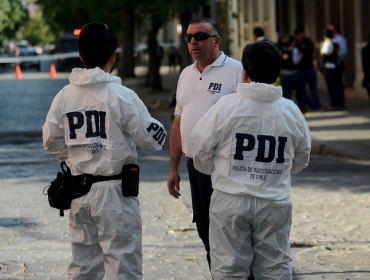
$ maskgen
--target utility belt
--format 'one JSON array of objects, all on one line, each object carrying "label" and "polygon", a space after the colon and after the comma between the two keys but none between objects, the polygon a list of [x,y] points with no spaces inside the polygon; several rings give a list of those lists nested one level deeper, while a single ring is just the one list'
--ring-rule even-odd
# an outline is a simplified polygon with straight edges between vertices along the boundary
[{"label": "utility belt", "polygon": [[[64,210],[69,210],[72,200],[86,195],[90,191],[92,184],[99,182],[113,180],[122,180],[122,194],[126,197],[133,196],[137,197],[139,192],[139,166],[135,164],[124,165],[120,174],[111,176],[95,176],[88,174],[73,176],[69,168],[64,161],[61,165],[62,172],[58,172],[56,179],[49,185],[44,188],[44,195],[48,195],[49,205],[52,207],[60,210],[60,216],[64,216]],[[45,188],[47,188],[47,192],[45,193]]]}]

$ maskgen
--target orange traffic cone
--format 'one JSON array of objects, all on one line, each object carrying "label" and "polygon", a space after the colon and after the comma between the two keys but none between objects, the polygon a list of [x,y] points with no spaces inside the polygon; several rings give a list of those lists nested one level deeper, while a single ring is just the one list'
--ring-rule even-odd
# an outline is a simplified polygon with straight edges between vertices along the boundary
[{"label": "orange traffic cone", "polygon": [[50,77],[51,79],[55,79],[56,77],[56,72],[55,65],[52,63],[50,66]]},{"label": "orange traffic cone", "polygon": [[17,80],[18,80],[22,79],[22,75],[20,66],[18,65],[20,64],[16,64],[15,69],[15,76]]}]

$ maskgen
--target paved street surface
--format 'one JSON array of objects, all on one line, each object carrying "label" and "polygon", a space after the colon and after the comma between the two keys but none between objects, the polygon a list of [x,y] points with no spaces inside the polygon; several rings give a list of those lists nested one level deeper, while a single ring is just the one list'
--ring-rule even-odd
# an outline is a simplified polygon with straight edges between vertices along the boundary
[{"label": "paved street surface", "polygon": [[[350,100],[346,111],[310,113],[306,116],[312,132],[314,148],[310,166],[300,174],[293,176],[293,186],[291,196],[293,204],[293,223],[291,235],[295,280],[332,279],[370,279],[370,120],[370,106],[367,101]],[[71,255],[68,227],[68,217],[59,217],[58,210],[49,207],[46,196],[42,194],[44,187],[52,181],[59,170],[59,165],[43,151],[41,136],[41,128],[52,99],[58,90],[68,83],[67,73],[58,73],[58,79],[50,80],[47,73],[37,73],[30,70],[23,73],[23,80],[16,81],[12,72],[0,73],[0,183],[0,279],[67,279],[67,269]],[[162,152],[151,154],[138,153],[141,172],[140,198],[143,226],[144,280],[186,279],[190,280],[211,279],[201,242],[191,221],[192,216],[190,194],[185,161],[181,165],[181,197],[178,201],[168,195],[166,185],[168,170],[169,151],[168,142]],[[164,85],[167,90],[163,93],[152,93],[142,87],[134,79],[124,82],[135,89],[151,108],[152,115],[164,123],[169,132],[171,121],[171,112],[166,103],[176,82],[176,74],[164,76]]]}]

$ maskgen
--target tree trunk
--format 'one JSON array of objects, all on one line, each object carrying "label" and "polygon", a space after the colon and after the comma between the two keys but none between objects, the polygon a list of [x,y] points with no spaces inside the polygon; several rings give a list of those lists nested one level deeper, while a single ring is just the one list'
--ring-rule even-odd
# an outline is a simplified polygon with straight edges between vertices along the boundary
[{"label": "tree trunk", "polygon": [[134,17],[134,11],[132,6],[128,4],[122,4],[121,7],[122,18],[123,34],[123,43],[121,53],[118,54],[117,60],[119,63],[118,67],[119,75],[126,78],[135,77],[135,73],[134,71],[135,67],[134,50],[134,30],[135,26]]},{"label": "tree trunk", "polygon": [[181,62],[180,66],[182,70],[189,65],[192,64],[192,58],[188,50],[188,48],[187,44],[184,39],[185,34],[186,35],[190,20],[191,20],[192,16],[191,12],[186,12],[188,13],[180,14],[180,21],[182,28],[182,32],[180,40],[181,58]]},{"label": "tree trunk", "polygon": [[148,41],[149,63],[149,67],[146,82],[147,86],[151,86],[155,90],[162,90],[162,81],[161,77],[160,72],[161,61],[163,56],[163,48],[162,51],[162,58],[159,54],[158,48],[160,47],[156,38],[158,32],[161,25],[161,21],[154,18],[152,18],[152,23],[151,28],[148,33]]}]

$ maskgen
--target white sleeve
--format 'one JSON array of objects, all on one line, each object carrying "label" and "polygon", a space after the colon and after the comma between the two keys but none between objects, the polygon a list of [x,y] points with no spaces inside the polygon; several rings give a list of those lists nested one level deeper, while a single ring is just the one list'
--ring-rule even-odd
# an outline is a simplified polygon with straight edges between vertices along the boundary
[{"label": "white sleeve", "polygon": [[291,173],[294,174],[298,173],[308,166],[310,157],[311,147],[311,142],[312,140],[308,126],[306,122],[307,121],[303,121],[304,129],[303,136],[300,140],[295,151]]},{"label": "white sleeve", "polygon": [[322,45],[322,46],[320,50],[321,53],[327,55],[331,54],[333,51],[333,45],[331,41],[329,40],[325,40]]},{"label": "white sleeve", "polygon": [[59,98],[58,94],[54,99],[52,103],[51,107],[47,115],[45,123],[43,127],[43,142],[44,148],[49,155],[55,158],[60,162],[65,161],[68,155],[67,148],[64,138],[64,131],[60,111],[57,105]]},{"label": "white sleeve", "polygon": [[122,100],[122,111],[121,111],[124,115],[125,122],[124,127],[127,132],[132,138],[133,142],[142,150],[145,152],[153,152],[161,150],[165,142],[166,137],[167,133],[163,125],[157,120],[151,117],[146,107],[139,97],[134,93],[133,95],[132,102],[128,103]]},{"label": "white sleeve", "polygon": [[214,167],[214,155],[217,147],[219,143],[218,122],[219,104],[219,100],[198,122],[192,131],[190,138],[190,146],[192,151],[194,166],[197,170],[205,174],[211,175]]}]

